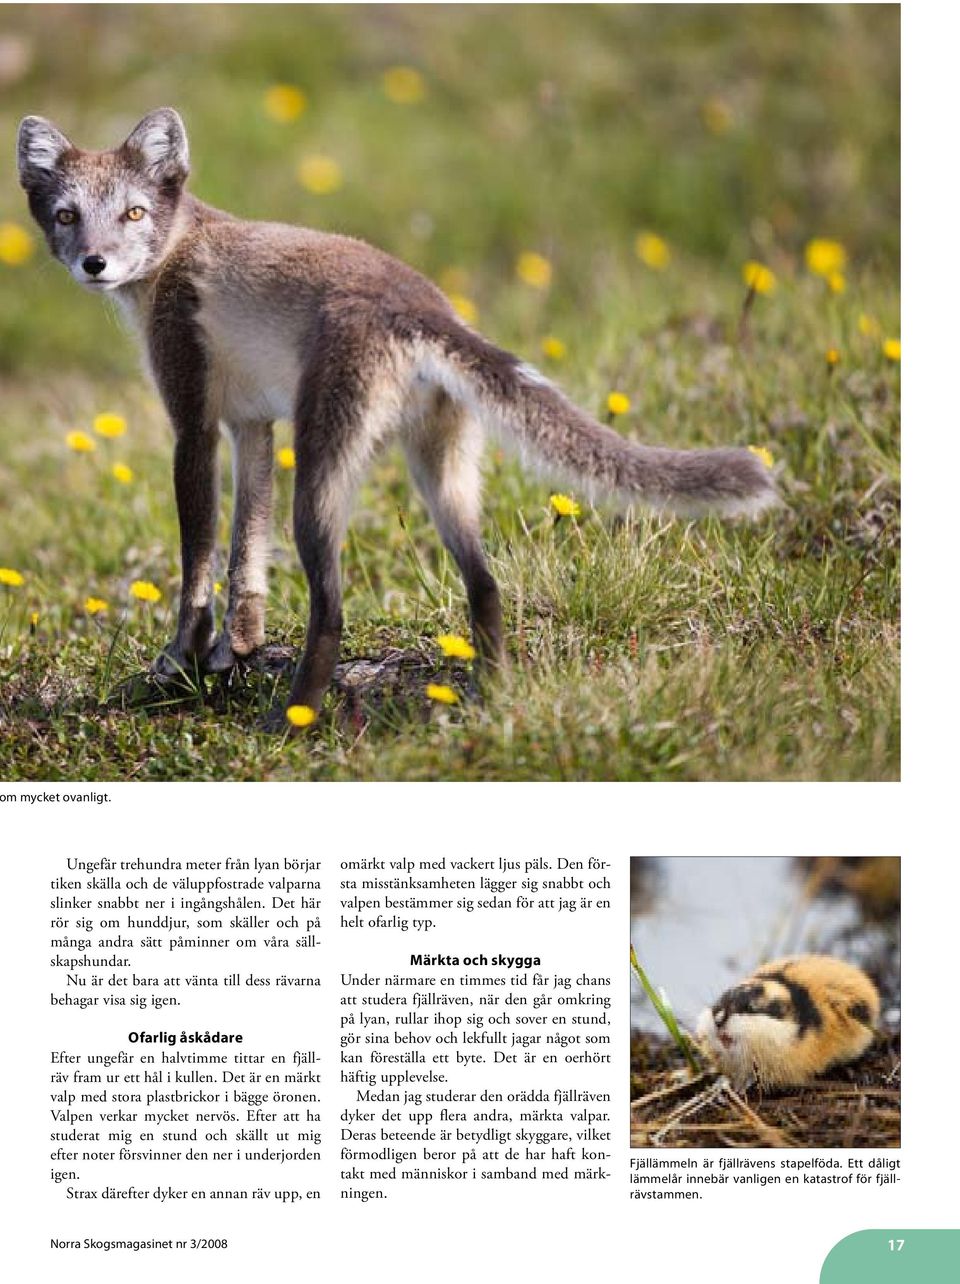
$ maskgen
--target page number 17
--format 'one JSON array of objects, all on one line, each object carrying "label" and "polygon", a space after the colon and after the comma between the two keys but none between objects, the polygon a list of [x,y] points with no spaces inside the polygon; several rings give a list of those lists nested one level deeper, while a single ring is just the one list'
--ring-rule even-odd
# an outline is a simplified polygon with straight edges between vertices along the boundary
[{"label": "page number 17", "polygon": [[889,1250],[892,1252],[899,1252],[903,1250],[905,1244],[905,1240],[901,1238],[902,1239],[889,1239],[888,1244]]}]

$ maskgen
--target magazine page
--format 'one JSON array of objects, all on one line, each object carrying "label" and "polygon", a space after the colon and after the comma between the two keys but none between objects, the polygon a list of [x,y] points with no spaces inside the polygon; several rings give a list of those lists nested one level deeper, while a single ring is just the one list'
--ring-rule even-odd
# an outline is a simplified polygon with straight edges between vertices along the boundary
[{"label": "magazine page", "polygon": [[[403,785],[376,785],[362,825],[356,824],[357,787],[333,786],[327,805],[328,838],[290,844],[278,837],[273,810],[286,814],[290,833],[311,833],[313,811],[271,786],[264,815],[238,819],[226,805],[216,848],[177,842],[142,820],[137,786],[105,789],[102,802],[39,802],[49,843],[14,874],[14,946],[21,963],[11,1022],[28,1045],[13,1071],[19,1250],[41,1277],[119,1278],[133,1266],[142,1277],[232,1278],[336,1266],[431,1280],[456,1269],[478,1279],[496,1263],[575,1277],[603,1250],[631,1263],[638,1239],[657,1266],[759,1279],[798,1221],[805,1225],[782,1278],[815,1278],[836,1244],[869,1231],[843,1272],[900,1250],[915,1264],[956,1261],[922,1233],[953,1224],[949,1152],[922,1139],[936,1134],[936,1063],[908,1057],[908,1121],[901,1135],[900,859],[892,855],[770,856],[757,839],[697,856],[680,849],[671,822],[614,819],[601,843],[594,818],[607,810],[610,787],[586,785],[587,809],[563,787],[545,787],[544,814],[524,816],[513,801],[517,786],[492,786],[491,806],[510,819],[510,831],[479,840],[462,825],[472,789],[451,785],[425,815]],[[904,938],[916,972],[935,967],[937,911],[928,905],[928,932],[916,922]],[[909,1027],[937,1022],[936,995],[913,984]],[[77,832],[108,825],[136,838],[121,845],[74,843]],[[708,816],[687,821],[684,836],[705,848],[715,827]],[[807,852],[817,819],[797,817],[796,843]],[[172,786],[174,808],[192,816],[189,786]]]},{"label": "magazine page", "polygon": [[[588,785],[589,809],[548,786],[544,803],[566,840],[544,842],[544,818],[512,808],[513,786],[493,786],[492,805],[511,819],[511,831],[475,841],[461,822],[472,791],[453,786],[426,817],[401,786],[372,786],[374,805],[357,825],[355,787],[331,788],[330,840],[287,845],[272,823],[238,823],[226,807],[218,846],[179,844],[143,821],[136,786],[103,791],[103,801],[38,803],[50,843],[14,872],[14,951],[23,973],[13,988],[13,1022],[26,1044],[12,1071],[18,1248],[28,1278],[50,1279],[68,1264],[76,1279],[161,1278],[175,1268],[190,1278],[247,1278],[271,1270],[349,1269],[439,1280],[453,1259],[471,1280],[500,1262],[575,1278],[603,1250],[632,1263],[639,1239],[651,1261],[687,1276],[758,1279],[800,1221],[806,1227],[783,1266],[783,1279],[850,1279],[849,1270],[888,1270],[881,1278],[947,1279],[956,1255],[927,1233],[953,1225],[949,1150],[924,1143],[938,1128],[937,1065],[907,1056],[905,1128],[901,1135],[901,860],[892,855],[770,856],[756,839],[693,856],[677,849],[674,824],[614,819],[606,842],[596,836],[609,791]],[[906,931],[907,977],[935,969],[943,914],[930,904],[927,929]],[[913,982],[908,1027],[937,1023],[937,996]],[[308,833],[314,816],[270,786],[267,805]],[[81,836],[104,826],[137,837],[118,848]],[[705,846],[715,822],[690,817],[684,832]],[[796,840],[806,845],[819,820],[797,817]],[[190,815],[189,786],[173,786],[173,801]],[[882,1265],[899,1251],[909,1266]],[[765,821],[786,803],[781,789]]]},{"label": "magazine page", "polygon": [[[905,765],[900,744],[901,6],[890,5],[78,4],[0,6],[0,114],[9,162],[0,169],[0,814],[4,839],[8,1273],[19,1281],[250,1280],[271,1274],[426,1280],[650,1271],[682,1280],[940,1284],[958,1275],[949,952],[957,880],[947,848],[955,697],[940,653],[951,633],[945,517],[952,509],[953,438],[941,430],[915,464]],[[950,44],[929,5],[903,6],[907,220],[938,270],[915,268],[908,410],[916,432],[943,421],[953,331],[942,323],[952,230],[941,139]]]}]

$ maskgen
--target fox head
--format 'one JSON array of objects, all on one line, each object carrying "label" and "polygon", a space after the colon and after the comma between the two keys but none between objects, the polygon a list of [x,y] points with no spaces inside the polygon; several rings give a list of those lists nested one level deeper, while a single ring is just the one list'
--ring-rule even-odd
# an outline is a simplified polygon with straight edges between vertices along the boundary
[{"label": "fox head", "polygon": [[147,276],[162,260],[175,220],[189,166],[188,144],[184,125],[176,111],[164,107],[148,114],[117,149],[100,152],[79,150],[50,121],[30,115],[20,123],[17,147],[20,184],[27,193],[31,213],[43,231],[52,252],[78,282],[92,290],[111,290]]}]

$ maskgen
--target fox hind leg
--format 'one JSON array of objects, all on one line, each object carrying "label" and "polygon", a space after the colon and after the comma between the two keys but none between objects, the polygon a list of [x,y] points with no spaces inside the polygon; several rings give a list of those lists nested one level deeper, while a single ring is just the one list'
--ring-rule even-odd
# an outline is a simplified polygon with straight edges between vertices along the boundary
[{"label": "fox hind leg", "polygon": [[483,665],[494,668],[502,665],[504,657],[502,615],[499,591],[488,564],[481,537],[481,477],[482,431],[466,410],[442,391],[436,393],[433,405],[415,423],[406,425],[404,446],[412,476],[423,497],[442,540],[458,565],[467,594],[474,642]]}]

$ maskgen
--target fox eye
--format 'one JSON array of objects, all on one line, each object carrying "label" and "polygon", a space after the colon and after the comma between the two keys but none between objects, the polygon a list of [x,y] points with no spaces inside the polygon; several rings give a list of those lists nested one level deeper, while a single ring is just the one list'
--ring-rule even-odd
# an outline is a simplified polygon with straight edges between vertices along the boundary
[{"label": "fox eye", "polygon": [[140,206],[133,206],[126,211],[125,217],[131,221],[139,221],[143,219],[146,213],[145,207]]},{"label": "fox eye", "polygon": [[780,1000],[774,1000],[768,1004],[766,1010],[767,1014],[774,1018],[782,1018],[786,1013],[786,1004]]},{"label": "fox eye", "polygon": [[78,217],[77,213],[73,210],[69,209],[61,209],[56,212],[55,218],[57,222],[62,225],[67,225],[75,223]]}]

